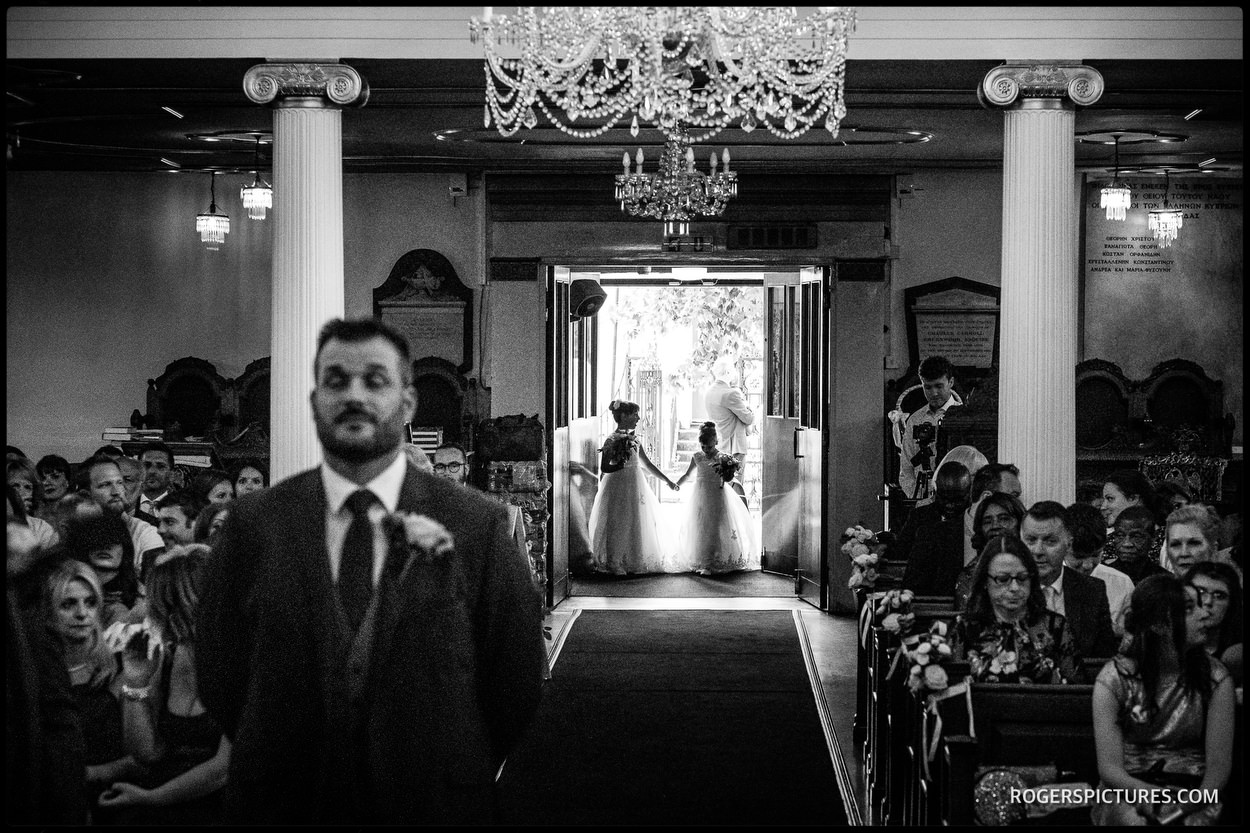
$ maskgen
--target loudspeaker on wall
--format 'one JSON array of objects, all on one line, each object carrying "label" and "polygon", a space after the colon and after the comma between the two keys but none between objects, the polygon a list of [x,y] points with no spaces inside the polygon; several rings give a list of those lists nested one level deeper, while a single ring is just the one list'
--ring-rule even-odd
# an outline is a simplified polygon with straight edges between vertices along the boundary
[{"label": "loudspeaker on wall", "polygon": [[574,320],[593,316],[600,310],[607,297],[606,293],[596,281],[591,279],[576,279],[571,282],[569,302],[571,317]]}]

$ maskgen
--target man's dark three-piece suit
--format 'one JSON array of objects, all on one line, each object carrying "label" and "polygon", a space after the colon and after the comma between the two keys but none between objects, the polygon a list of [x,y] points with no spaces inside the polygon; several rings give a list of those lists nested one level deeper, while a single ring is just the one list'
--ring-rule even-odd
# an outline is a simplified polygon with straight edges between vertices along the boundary
[{"label": "man's dark three-piece suit", "polygon": [[407,466],[397,511],[426,515],[445,526],[455,540],[454,553],[431,562],[410,554],[402,541],[391,545],[364,624],[353,635],[332,580],[325,540],[326,497],[319,470],[308,471],[236,502],[205,574],[195,644],[201,698],[233,743],[226,800],[228,823],[482,823],[492,821],[494,775],[537,708],[542,680],[541,598],[514,541],[510,519],[503,506],[471,490]]}]

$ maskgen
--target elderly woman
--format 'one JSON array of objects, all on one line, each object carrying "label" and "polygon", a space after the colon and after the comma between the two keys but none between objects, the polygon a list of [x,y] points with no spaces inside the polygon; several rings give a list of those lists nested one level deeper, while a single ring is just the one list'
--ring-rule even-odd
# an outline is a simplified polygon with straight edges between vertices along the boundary
[{"label": "elderly woman", "polygon": [[148,776],[135,782],[118,780],[102,795],[99,806],[118,811],[118,824],[212,825],[220,820],[220,801],[229,762],[230,744],[199,699],[194,660],[195,618],[203,565],[211,553],[205,545],[176,546],[156,559],[149,577],[149,618],[143,626],[120,626],[109,631],[109,643],[123,651],[123,719],[126,750],[151,769]]},{"label": "elderly woman", "polygon": [[1036,564],[1028,549],[1017,536],[1003,535],[991,539],[982,550],[966,610],[957,616],[953,630],[952,646],[954,659],[969,661],[971,679],[981,682],[1040,683],[1083,682],[1080,659],[1063,616],[1047,610]]},{"label": "elderly woman", "polygon": [[1116,558],[1120,535],[1117,531],[1117,519],[1122,511],[1131,506],[1144,506],[1153,516],[1156,526],[1156,537],[1153,543],[1153,552],[1159,552],[1163,545],[1162,522],[1169,510],[1169,506],[1157,494],[1150,480],[1139,471],[1132,469],[1123,469],[1112,472],[1104,481],[1102,503],[1100,507],[1108,529],[1108,536],[1103,553],[1103,563],[1113,564]]},{"label": "elderly woman", "polygon": [[108,649],[103,640],[100,615],[104,597],[99,577],[90,565],[67,558],[48,576],[47,589],[53,628],[60,637],[71,685],[71,694],[78,712],[85,743],[88,786],[93,804],[101,791],[115,780],[137,775],[141,768],[124,749],[120,701],[121,671],[117,656]]},{"label": "elderly woman", "polygon": [[1209,561],[1196,563],[1183,576],[1182,581],[1197,592],[1199,603],[1208,613],[1205,629],[1204,647],[1209,655],[1219,658],[1233,676],[1235,685],[1240,686],[1242,677],[1243,610],[1244,604],[1241,582],[1236,570],[1229,564]]},{"label": "elderly woman", "polygon": [[1193,503],[1180,508],[1168,515],[1165,528],[1166,534],[1165,566],[1177,577],[1183,576],[1188,569],[1200,562],[1217,561],[1229,563],[1240,575],[1240,571],[1218,550],[1219,518],[1215,510],[1205,504]]},{"label": "elderly woman", "polygon": [[[1181,582],[1169,574],[1146,577],[1133,591],[1126,623],[1129,636],[1124,649],[1101,669],[1095,684],[1092,705],[1098,769],[1103,788],[1150,791],[1162,786],[1197,788],[1210,792],[1225,787],[1231,770],[1234,721],[1234,685],[1226,669],[1201,648],[1203,628],[1190,626],[1196,606],[1193,596],[1187,596]],[[1099,825],[1146,825],[1148,821],[1168,823],[1174,809],[1188,813],[1187,824],[1215,824],[1221,809],[1219,805],[1186,804],[1161,807],[1146,802],[1096,803],[1092,819]]]}]

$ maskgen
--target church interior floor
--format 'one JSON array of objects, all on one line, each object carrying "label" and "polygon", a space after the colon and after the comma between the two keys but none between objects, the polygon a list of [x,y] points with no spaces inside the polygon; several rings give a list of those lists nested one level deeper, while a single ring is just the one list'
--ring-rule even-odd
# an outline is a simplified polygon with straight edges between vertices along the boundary
[{"label": "church interior floor", "polygon": [[582,610],[788,610],[796,613],[796,626],[808,647],[809,674],[818,679],[821,699],[817,700],[842,798],[851,824],[870,824],[860,755],[851,738],[855,707],[856,663],[856,621],[852,616],[829,614],[793,597],[669,598],[571,596],[549,613],[544,624],[550,626],[552,638],[547,642],[552,675],[559,675],[558,660],[559,652],[570,627]]}]

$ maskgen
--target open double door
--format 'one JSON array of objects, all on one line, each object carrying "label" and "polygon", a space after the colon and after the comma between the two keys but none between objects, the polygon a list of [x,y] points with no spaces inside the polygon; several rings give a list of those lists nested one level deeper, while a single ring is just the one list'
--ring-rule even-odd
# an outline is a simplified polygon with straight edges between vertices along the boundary
[{"label": "open double door", "polygon": [[[823,533],[827,476],[825,462],[827,410],[828,302],[829,270],[820,266],[776,270],[763,271],[765,291],[765,412],[757,417],[763,448],[763,565],[766,570],[795,576],[796,596],[824,609],[828,599]],[[568,268],[548,268],[548,419],[553,444],[550,451],[551,509],[548,554],[548,604],[554,605],[570,594],[569,566],[586,555],[585,526],[589,509],[574,472],[578,464],[596,470],[601,424],[597,387],[598,318],[570,319]]]}]

